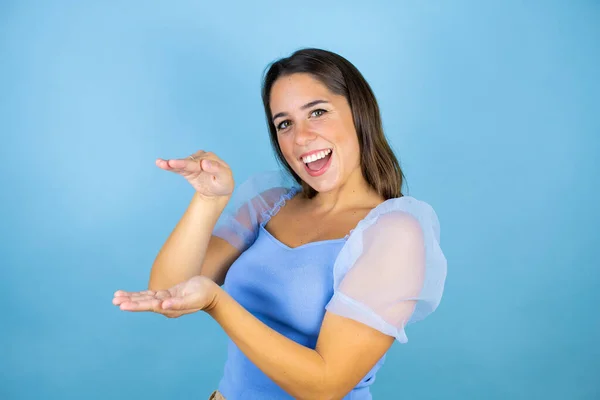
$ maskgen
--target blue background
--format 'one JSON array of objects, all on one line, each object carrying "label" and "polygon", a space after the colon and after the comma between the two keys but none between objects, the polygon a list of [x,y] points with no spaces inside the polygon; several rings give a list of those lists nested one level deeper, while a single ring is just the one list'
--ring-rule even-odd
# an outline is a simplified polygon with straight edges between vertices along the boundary
[{"label": "blue background", "polygon": [[332,50],[353,61],[372,86],[381,106],[385,130],[408,178],[407,193],[430,203],[438,212],[449,271],[445,295],[439,309],[425,321],[408,327],[409,344],[395,344],[371,391],[376,399],[600,399],[599,248],[598,158],[600,151],[600,3],[596,1],[482,2],[477,1],[319,2],[312,3],[183,1],[81,1],[0,1],[0,203],[1,266],[0,399],[204,399],[218,385],[225,359],[226,334],[204,313],[171,320],[155,314],[121,312],[110,303],[115,289],[140,290],[146,287],[153,259],[186,208],[194,192],[184,179],[155,167],[155,158],[182,158],[200,149],[212,150],[232,166],[237,185],[253,173],[275,167],[259,94],[261,74],[269,62],[308,45]]}]

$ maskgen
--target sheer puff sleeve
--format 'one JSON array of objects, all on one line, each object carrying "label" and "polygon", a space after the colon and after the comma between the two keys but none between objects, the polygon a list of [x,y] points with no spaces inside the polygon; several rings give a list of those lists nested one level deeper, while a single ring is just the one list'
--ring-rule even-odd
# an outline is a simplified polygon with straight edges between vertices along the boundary
[{"label": "sheer puff sleeve", "polygon": [[405,331],[406,325],[423,319],[435,310],[441,301],[448,265],[440,246],[440,230],[437,215],[429,204],[408,196],[388,200],[373,209],[355,228],[339,254],[334,265],[334,294],[325,308],[330,312],[358,321],[397,339],[401,344],[408,341]]},{"label": "sheer puff sleeve", "polygon": [[299,185],[288,175],[284,172],[279,170],[261,172],[251,176],[235,189],[227,206],[215,224],[212,234],[225,240],[242,252],[252,245],[256,239],[260,224],[269,219],[285,201],[294,196],[300,189]]}]

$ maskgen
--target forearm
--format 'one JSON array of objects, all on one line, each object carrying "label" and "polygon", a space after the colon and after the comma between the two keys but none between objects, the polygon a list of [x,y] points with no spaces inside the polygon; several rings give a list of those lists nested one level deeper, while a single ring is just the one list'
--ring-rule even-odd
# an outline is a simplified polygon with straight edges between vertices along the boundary
[{"label": "forearm", "polygon": [[296,399],[325,399],[325,363],[321,357],[316,351],[301,345],[286,337],[266,325],[245,309],[226,292],[219,288],[214,307],[207,311],[220,325],[226,333],[240,349],[255,365],[275,382],[284,390]]},{"label": "forearm", "polygon": [[218,198],[214,200],[207,200],[195,193],[185,213],[169,236],[153,263],[148,286],[149,290],[163,290],[199,274],[206,252],[209,241],[216,222],[227,204],[229,197]]}]

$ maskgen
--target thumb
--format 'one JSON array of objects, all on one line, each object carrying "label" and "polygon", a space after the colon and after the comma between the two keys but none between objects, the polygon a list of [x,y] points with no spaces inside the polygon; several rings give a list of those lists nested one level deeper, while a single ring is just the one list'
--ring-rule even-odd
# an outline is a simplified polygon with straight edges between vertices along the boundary
[{"label": "thumb", "polygon": [[167,309],[172,310],[184,310],[189,308],[189,304],[186,300],[186,296],[182,298],[171,298],[163,301],[162,304],[162,309],[165,310]]},{"label": "thumb", "polygon": [[206,171],[209,172],[214,173],[219,171],[220,166],[218,162],[213,160],[205,159],[201,161],[201,168]]},{"label": "thumb", "polygon": [[228,171],[227,167],[222,162],[214,160],[203,160],[202,165],[202,169],[209,174],[220,181],[226,179]]}]

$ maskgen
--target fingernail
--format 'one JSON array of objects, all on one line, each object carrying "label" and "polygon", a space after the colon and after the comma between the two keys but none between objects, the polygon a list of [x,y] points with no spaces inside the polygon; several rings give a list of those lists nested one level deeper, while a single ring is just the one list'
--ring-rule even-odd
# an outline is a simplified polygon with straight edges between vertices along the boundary
[{"label": "fingernail", "polygon": [[209,168],[213,166],[212,165],[211,161],[207,160],[205,160],[205,166]]}]

